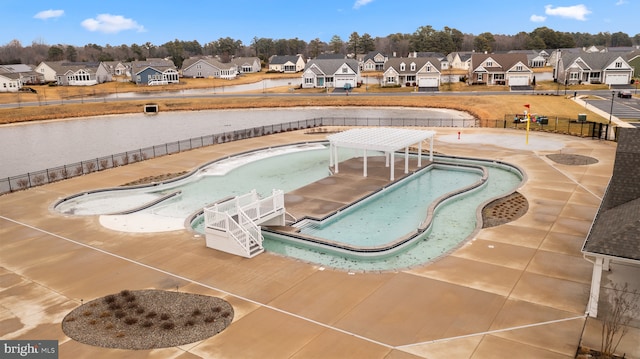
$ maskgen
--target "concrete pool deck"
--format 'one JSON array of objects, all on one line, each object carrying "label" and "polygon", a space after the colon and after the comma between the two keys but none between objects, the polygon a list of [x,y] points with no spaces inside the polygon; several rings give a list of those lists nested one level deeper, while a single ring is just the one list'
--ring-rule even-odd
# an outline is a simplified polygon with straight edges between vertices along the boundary
[{"label": "concrete pool deck", "polygon": [[[206,248],[203,239],[185,230],[157,234],[116,232],[100,227],[97,217],[64,216],[50,211],[51,204],[59,198],[90,189],[115,186],[144,177],[193,169],[211,160],[250,149],[325,138],[326,134],[307,134],[297,131],[211,146],[91,174],[0,197],[0,336],[4,339],[36,339],[59,340],[60,358],[343,358],[574,358],[585,323],[584,313],[588,299],[592,265],[579,253],[612,173],[616,143],[544,133],[530,133],[530,144],[561,143],[562,149],[541,147],[531,150],[496,146],[518,137],[524,142],[526,133],[510,130],[438,128],[434,150],[447,155],[496,159],[518,165],[527,173],[528,181],[518,190],[529,200],[529,210],[523,217],[501,226],[481,230],[464,245],[437,261],[410,269],[379,273],[348,273],[266,253],[249,260]],[[94,347],[73,341],[61,331],[62,318],[81,303],[125,289],[148,288],[172,290],[218,296],[230,302],[236,313],[232,324],[220,334],[202,341],[178,347],[151,350],[129,351]],[[598,158],[598,164],[568,167],[551,161],[544,155],[552,153],[578,154]],[[632,328],[618,348],[630,358],[640,358],[640,329]],[[614,266],[611,273],[603,273],[603,286],[609,276],[638,282],[638,268]],[[596,319],[587,320],[583,345],[599,348],[600,339]],[[473,143],[465,143],[466,135],[473,135]],[[475,142],[478,136],[486,139],[483,143]],[[451,140],[461,130],[461,139]]]}]

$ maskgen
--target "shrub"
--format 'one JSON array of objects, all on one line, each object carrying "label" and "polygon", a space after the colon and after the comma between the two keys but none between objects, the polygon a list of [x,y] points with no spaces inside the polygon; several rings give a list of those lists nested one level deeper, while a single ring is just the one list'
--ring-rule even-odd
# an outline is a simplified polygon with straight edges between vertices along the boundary
[{"label": "shrub", "polygon": [[116,318],[122,318],[126,316],[126,313],[125,312],[121,310],[117,310],[114,314]]},{"label": "shrub", "polygon": [[120,292],[120,295],[124,297],[128,297],[131,296],[131,292],[129,290],[125,289]]},{"label": "shrub", "polygon": [[204,318],[204,322],[207,323],[211,323],[215,322],[216,317],[214,316],[208,316]]},{"label": "shrub", "polygon": [[125,324],[130,325],[136,324],[138,321],[138,319],[134,317],[128,317],[124,319]]},{"label": "shrub", "polygon": [[153,322],[148,320],[146,321],[145,321],[140,325],[145,328],[149,328],[153,326]]},{"label": "shrub", "polygon": [[193,320],[187,320],[184,325],[187,326],[193,326],[195,325],[195,321]]},{"label": "shrub", "polygon": [[116,301],[116,297],[113,295],[107,295],[104,299],[105,303],[112,303]]},{"label": "shrub", "polygon": [[121,304],[120,304],[116,302],[113,302],[108,305],[108,309],[113,310],[118,310],[122,308]]},{"label": "shrub", "polygon": [[174,329],[175,325],[173,322],[164,322],[161,326],[163,329],[168,330]]},{"label": "shrub", "polygon": [[86,317],[87,316],[91,316],[93,313],[91,311],[87,310],[83,312],[82,315]]},{"label": "shrub", "polygon": [[152,311],[148,313],[147,313],[145,317],[151,319],[156,317],[157,315],[157,313],[153,311]]},{"label": "shrub", "polygon": [[141,307],[138,307],[135,312],[138,314],[143,314],[145,311],[145,309]]},{"label": "shrub", "polygon": [[168,314],[164,313],[160,315],[160,319],[163,320],[167,320],[171,317]]},{"label": "shrub", "polygon": [[99,316],[100,318],[104,318],[112,316],[111,315],[111,313],[106,311],[102,312]]},{"label": "shrub", "polygon": [[198,316],[202,314],[202,312],[198,309],[194,309],[191,314],[193,316]]}]

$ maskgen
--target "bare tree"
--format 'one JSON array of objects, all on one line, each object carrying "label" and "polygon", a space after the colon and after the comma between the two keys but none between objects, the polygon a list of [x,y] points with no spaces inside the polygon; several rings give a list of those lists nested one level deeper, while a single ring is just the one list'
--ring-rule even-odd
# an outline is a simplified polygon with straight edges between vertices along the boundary
[{"label": "bare tree", "polygon": [[640,292],[636,289],[630,292],[627,282],[622,286],[614,284],[608,296],[609,302],[611,306],[609,310],[603,317],[603,321],[601,343],[601,353],[604,358],[612,358],[621,340],[627,333],[629,328],[628,325],[633,318],[634,314],[638,314],[640,298]]}]

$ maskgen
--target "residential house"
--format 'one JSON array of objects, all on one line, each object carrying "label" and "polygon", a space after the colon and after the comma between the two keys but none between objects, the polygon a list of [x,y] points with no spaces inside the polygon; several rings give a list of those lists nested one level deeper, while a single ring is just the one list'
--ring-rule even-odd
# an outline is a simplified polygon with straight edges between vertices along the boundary
[{"label": "residential house", "polygon": [[471,67],[470,65],[468,80],[470,84],[502,85],[515,86],[530,86],[534,72],[527,65],[528,62],[526,54],[508,54],[473,54],[471,58]]},{"label": "residential house", "polygon": [[103,62],[79,62],[57,61],[55,62],[42,62],[36,67],[35,71],[43,75],[46,82],[54,82],[58,85],[65,86],[89,86],[110,81],[112,81],[112,75]]},{"label": "residential house", "polygon": [[158,58],[151,58],[144,61],[133,61],[131,64],[131,81],[137,84],[150,85],[157,85],[175,83],[179,83],[179,74],[173,62],[174,61]]},{"label": "residential house", "polygon": [[129,68],[130,68],[128,63],[124,63],[119,61],[105,61],[104,63],[107,68],[113,77],[114,76],[130,76]]},{"label": "residential house", "polygon": [[631,268],[640,266],[640,228],[638,214],[640,210],[640,183],[637,179],[640,175],[640,132],[634,128],[619,128],[617,146],[612,175],[588,234],[582,247],[583,257],[593,264],[591,286],[587,311],[590,317],[603,317],[598,315],[598,302],[603,303],[599,292],[605,284],[603,280],[603,272],[609,272],[613,276],[615,271],[626,267]]},{"label": "residential house", "polygon": [[630,83],[633,73],[633,69],[625,59],[623,54],[615,52],[598,52],[588,53],[584,52],[579,54],[571,53],[563,53],[556,65],[555,74],[557,74],[556,79],[559,83],[572,84],[579,84],[583,83],[592,84],[624,85]]},{"label": "residential house", "polygon": [[302,55],[288,56],[290,55],[283,56],[275,55],[269,58],[269,71],[271,72],[294,73],[302,71],[305,69],[305,61]]},{"label": "residential house", "polygon": [[20,80],[23,85],[40,84],[44,83],[44,76],[36,72],[31,65],[21,64],[8,64],[6,65],[0,65],[0,73],[15,73],[19,74]]},{"label": "residential house", "polygon": [[385,68],[382,81],[382,86],[408,86],[417,87],[423,89],[436,89],[440,86],[441,80],[441,63],[439,59],[434,57],[417,57],[415,58],[391,58],[385,64]]},{"label": "residential house", "polygon": [[357,60],[351,59],[316,59],[308,62],[302,75],[303,79],[302,84],[303,88],[343,88],[348,89],[356,87],[360,80],[359,64]]},{"label": "residential house", "polygon": [[[634,69],[633,75],[634,79],[640,77],[640,50],[634,50],[626,55],[625,58],[628,64]],[[637,84],[637,79],[636,82]]]},{"label": "residential house", "polygon": [[231,59],[231,62],[237,66],[238,72],[242,74],[245,73],[256,73],[261,71],[261,60],[257,57],[239,57]]},{"label": "residential house", "polygon": [[470,67],[471,61],[471,56],[474,52],[452,52],[446,57],[450,68],[463,70],[468,71]]},{"label": "residential house", "polygon": [[20,75],[17,73],[4,72],[0,71],[0,92],[15,92],[19,91],[22,86],[21,80],[20,79]]},{"label": "residential house", "polygon": [[212,57],[194,57],[184,60],[182,67],[182,77],[203,78],[212,78],[233,79],[237,77],[238,73],[238,66],[234,63],[223,63]]},{"label": "residential house", "polygon": [[384,71],[384,66],[387,60],[388,60],[388,56],[380,52],[373,51],[365,55],[362,59],[360,67],[362,71]]},{"label": "residential house", "polygon": [[507,53],[521,53],[527,55],[527,63],[530,68],[540,68],[548,66],[549,53],[545,50],[512,50]]}]

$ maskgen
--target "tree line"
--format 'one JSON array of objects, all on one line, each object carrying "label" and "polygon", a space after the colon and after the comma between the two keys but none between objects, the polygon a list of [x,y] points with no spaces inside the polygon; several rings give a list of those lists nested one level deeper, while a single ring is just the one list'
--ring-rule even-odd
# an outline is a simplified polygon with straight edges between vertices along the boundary
[{"label": "tree line", "polygon": [[546,27],[539,27],[529,33],[521,32],[514,35],[503,35],[486,32],[477,35],[465,34],[454,28],[445,27],[440,31],[429,25],[420,27],[412,34],[395,33],[384,37],[373,37],[367,33],[361,35],[357,32],[352,32],[347,40],[335,34],[328,43],[317,38],[308,42],[295,38],[289,39],[253,38],[250,44],[228,37],[209,42],[203,45],[196,40],[191,41],[175,40],[158,45],[150,43],[113,46],[108,44],[104,46],[91,43],[81,47],[61,44],[51,45],[35,42],[25,47],[16,39],[0,47],[0,64],[12,64],[19,63],[36,65],[43,61],[95,62],[102,61],[124,61],[145,60],[149,58],[171,58],[177,67],[181,67],[183,61],[189,57],[206,55],[217,56],[224,62],[230,61],[233,57],[244,56],[257,56],[265,63],[272,55],[294,55],[301,54],[308,58],[314,58],[323,53],[354,55],[378,51],[391,56],[406,56],[410,52],[436,52],[446,54],[457,51],[468,51],[487,52],[517,50],[533,50],[598,46],[618,47],[640,45],[640,33],[632,37],[622,32],[611,33],[601,32],[596,34],[559,32]]}]

